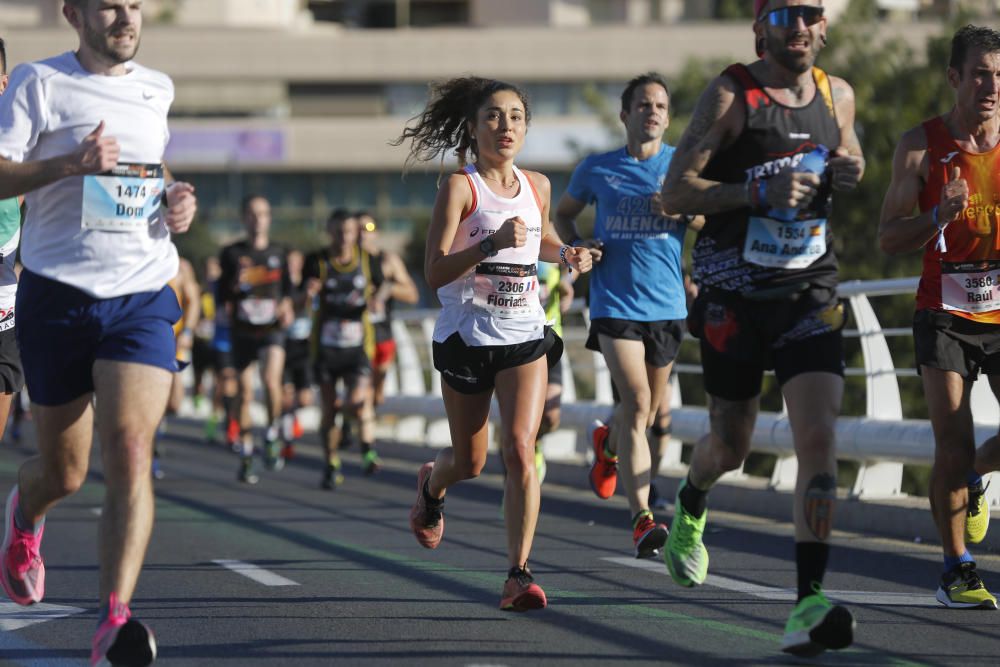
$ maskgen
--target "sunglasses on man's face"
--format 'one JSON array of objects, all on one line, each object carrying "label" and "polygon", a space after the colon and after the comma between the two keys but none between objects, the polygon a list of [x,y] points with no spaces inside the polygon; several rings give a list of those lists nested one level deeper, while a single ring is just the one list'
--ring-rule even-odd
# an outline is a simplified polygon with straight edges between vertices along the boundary
[{"label": "sunglasses on man's face", "polygon": [[766,20],[767,24],[774,27],[787,28],[795,26],[800,18],[803,20],[804,25],[808,27],[814,25],[819,22],[823,17],[824,7],[801,5],[793,6],[776,9],[768,12],[762,20]]}]

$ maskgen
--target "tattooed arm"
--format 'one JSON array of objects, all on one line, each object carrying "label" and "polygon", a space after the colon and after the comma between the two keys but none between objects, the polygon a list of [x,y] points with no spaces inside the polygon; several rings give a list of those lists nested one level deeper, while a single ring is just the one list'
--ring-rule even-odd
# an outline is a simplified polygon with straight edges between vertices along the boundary
[{"label": "tattooed arm", "polygon": [[734,82],[728,76],[720,76],[713,81],[699,99],[691,120],[681,139],[672,159],[662,192],[664,209],[670,214],[686,214],[693,215],[719,212],[744,207],[750,203],[746,183],[723,183],[702,178],[702,173],[712,158],[722,149],[732,143],[741,131],[745,122],[746,110]]},{"label": "tattooed arm", "polygon": [[841,191],[854,189],[863,177],[865,166],[865,162],[860,142],[855,131],[855,100],[853,88],[844,80],[838,77],[830,77],[831,86],[838,125],[841,133],[841,144],[834,151],[829,161],[832,174],[832,183],[834,188]]}]

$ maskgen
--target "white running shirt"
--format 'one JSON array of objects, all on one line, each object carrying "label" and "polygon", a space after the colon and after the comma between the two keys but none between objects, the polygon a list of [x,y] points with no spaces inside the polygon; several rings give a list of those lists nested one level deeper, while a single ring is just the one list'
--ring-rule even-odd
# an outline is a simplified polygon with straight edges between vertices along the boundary
[{"label": "white running shirt", "polygon": [[118,173],[65,178],[27,194],[21,245],[22,261],[27,270],[82,290],[99,299],[162,289],[178,270],[178,257],[157,203],[162,186],[162,159],[168,139],[167,114],[174,97],[173,83],[166,75],[130,62],[124,76],[95,75],[85,70],[71,51],[46,60],[17,66],[11,73],[9,88],[0,99],[0,156],[16,162],[42,160],[72,152],[104,120],[104,137],[115,137],[121,148]]},{"label": "white running shirt", "polygon": [[468,165],[462,170],[473,188],[474,198],[472,211],[461,221],[449,253],[455,253],[478,244],[487,236],[495,233],[507,219],[518,216],[527,224],[527,243],[519,248],[504,248],[495,257],[487,257],[460,278],[436,290],[442,307],[435,326],[433,341],[442,342],[457,331],[467,346],[508,345],[541,339],[544,335],[545,314],[538,297],[537,265],[541,238],[541,212],[532,186],[525,174],[515,167],[514,172],[520,184],[519,194],[512,198],[501,197],[490,190],[473,165]]}]

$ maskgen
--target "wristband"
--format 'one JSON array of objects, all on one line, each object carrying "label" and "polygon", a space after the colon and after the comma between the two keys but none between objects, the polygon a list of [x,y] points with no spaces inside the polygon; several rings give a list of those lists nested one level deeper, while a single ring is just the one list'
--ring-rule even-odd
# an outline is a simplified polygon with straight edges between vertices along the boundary
[{"label": "wristband", "polygon": [[940,223],[938,215],[940,206],[936,205],[931,210],[932,222],[938,231],[938,237],[935,248],[942,253],[947,253],[947,246],[944,234],[944,230],[948,223]]},{"label": "wristband", "polygon": [[559,254],[560,262],[566,265],[570,273],[572,272],[572,268],[570,265],[566,255],[569,249],[569,245],[563,245],[560,249]]}]

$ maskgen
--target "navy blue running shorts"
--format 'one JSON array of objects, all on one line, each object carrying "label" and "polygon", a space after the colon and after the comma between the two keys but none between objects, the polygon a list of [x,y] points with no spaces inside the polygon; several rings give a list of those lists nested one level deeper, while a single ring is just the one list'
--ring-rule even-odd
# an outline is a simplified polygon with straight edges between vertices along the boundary
[{"label": "navy blue running shorts", "polygon": [[26,269],[21,274],[16,297],[16,332],[26,381],[32,402],[47,406],[63,405],[94,390],[93,365],[99,359],[143,364],[177,372],[173,324],[183,315],[175,294],[168,285],[156,292],[144,292],[105,299],[98,299],[74,287],[41,276]]}]

